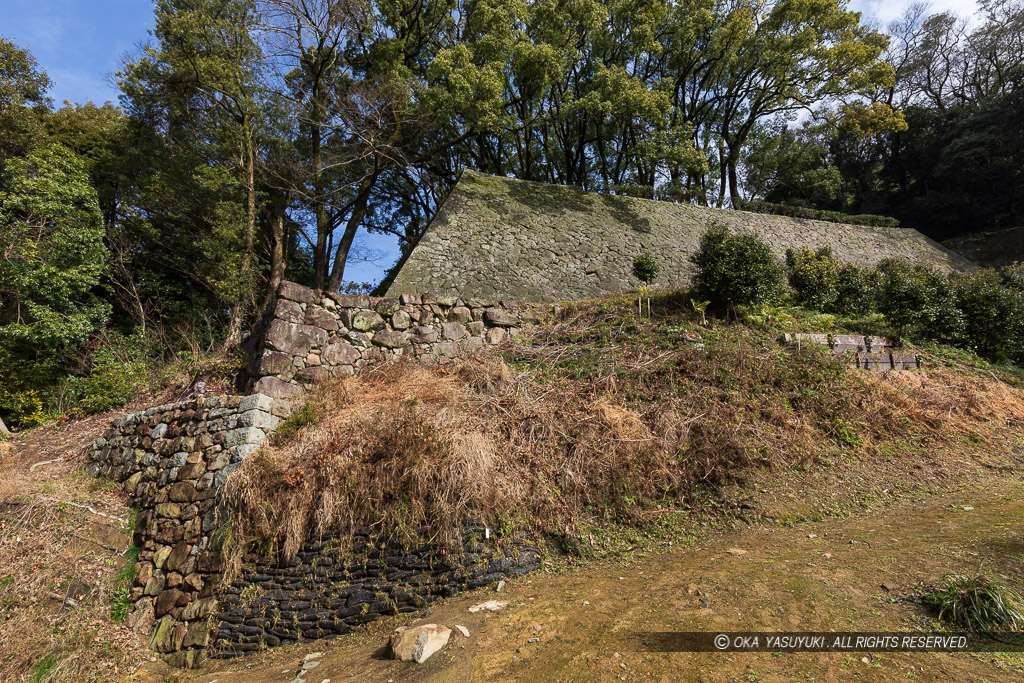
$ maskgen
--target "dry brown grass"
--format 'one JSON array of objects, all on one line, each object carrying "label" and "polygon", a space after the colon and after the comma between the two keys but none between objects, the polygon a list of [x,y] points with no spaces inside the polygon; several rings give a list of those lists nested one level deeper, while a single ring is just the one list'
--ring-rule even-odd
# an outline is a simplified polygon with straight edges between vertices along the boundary
[{"label": "dry brown grass", "polygon": [[309,538],[367,527],[411,541],[426,528],[435,541],[447,542],[467,517],[541,534],[570,535],[598,519],[641,520],[643,511],[657,505],[673,505],[759,473],[813,467],[821,454],[848,451],[863,460],[887,458],[885,446],[899,442],[904,453],[955,443],[963,433],[989,431],[1024,416],[1024,393],[993,379],[949,370],[871,374],[850,370],[819,351],[807,350],[794,356],[769,337],[736,325],[701,331],[708,341],[706,349],[664,340],[658,328],[625,330],[622,324],[600,333],[599,313],[583,309],[507,353],[518,369],[497,360],[470,359],[446,370],[394,363],[341,382],[322,385],[309,399],[317,419],[289,441],[249,457],[224,493],[234,513],[233,539],[236,552],[260,542],[290,557]]},{"label": "dry brown grass", "polygon": [[119,490],[86,476],[82,470],[86,448],[122,410],[67,423],[50,425],[14,436],[0,463],[0,681],[34,680],[101,681],[117,680],[150,656],[140,648],[135,635],[128,628],[110,622],[109,613],[116,575],[125,561],[123,555],[129,542],[124,523],[130,510]]}]

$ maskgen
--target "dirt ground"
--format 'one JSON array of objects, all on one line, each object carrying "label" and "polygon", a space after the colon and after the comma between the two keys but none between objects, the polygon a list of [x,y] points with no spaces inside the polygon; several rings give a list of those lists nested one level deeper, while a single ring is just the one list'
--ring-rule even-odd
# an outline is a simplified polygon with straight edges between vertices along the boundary
[{"label": "dirt ground", "polygon": [[[438,603],[415,619],[387,618],[352,636],[283,648],[233,661],[211,662],[199,674],[181,674],[156,663],[139,671],[132,680],[184,680],[211,683],[292,681],[307,654],[319,652],[319,666],[305,674],[306,683],[350,681],[474,681],[481,680],[556,681],[650,680],[665,681],[836,681],[840,680],[999,681],[1024,680],[1024,654],[848,653],[773,654],[769,653],[654,653],[642,651],[631,634],[642,631],[931,631],[935,616],[916,602],[917,593],[949,572],[983,570],[1016,587],[1024,580],[1024,493],[1018,473],[951,493],[877,507],[857,518],[800,524],[790,528],[756,528],[710,535],[690,547],[667,548],[566,570],[553,566],[548,572],[510,582],[499,595],[493,589],[475,591]],[[466,626],[468,639],[455,630],[447,647],[421,666],[386,660],[384,646],[391,628],[422,623]],[[468,607],[492,598],[508,603],[502,611],[470,613]]]}]

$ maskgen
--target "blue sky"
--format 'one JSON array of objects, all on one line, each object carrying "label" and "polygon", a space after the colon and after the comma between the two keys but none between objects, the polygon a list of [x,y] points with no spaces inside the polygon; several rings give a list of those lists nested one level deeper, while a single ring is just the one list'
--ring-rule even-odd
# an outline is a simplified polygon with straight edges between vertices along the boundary
[{"label": "blue sky", "polygon": [[[112,79],[126,55],[147,40],[153,14],[151,0],[0,0],[0,34],[29,49],[53,81],[51,96],[58,106],[66,99],[75,103],[117,101],[117,89]],[[378,263],[352,263],[347,269],[346,280],[375,282],[398,256],[397,244],[394,238],[377,235],[361,235],[359,241],[363,247],[384,252]],[[851,7],[884,24],[899,16],[913,0],[853,0]],[[952,10],[962,15],[973,14],[976,6],[974,0],[932,0],[931,11]]]}]

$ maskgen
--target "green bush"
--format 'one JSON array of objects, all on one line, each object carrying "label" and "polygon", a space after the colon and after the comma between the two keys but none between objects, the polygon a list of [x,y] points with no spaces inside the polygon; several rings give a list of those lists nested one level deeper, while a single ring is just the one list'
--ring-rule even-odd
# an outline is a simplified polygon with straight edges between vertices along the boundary
[{"label": "green bush", "polygon": [[64,401],[70,403],[74,411],[84,414],[101,412],[125,405],[137,395],[149,387],[152,373],[146,340],[138,335],[127,336],[112,332],[105,335],[100,346],[93,352],[88,362],[89,368],[85,375],[66,378],[64,385]]},{"label": "green bush", "polygon": [[772,203],[761,200],[741,200],[736,207],[740,210],[758,213],[778,215],[840,223],[878,227],[899,227],[898,219],[887,216],[867,214],[848,214],[836,211],[820,210],[804,207]]},{"label": "green bush", "polygon": [[936,277],[932,269],[913,265],[900,259],[886,259],[878,264],[876,271],[878,279],[878,286],[876,292],[876,308],[889,322],[895,335],[899,338],[911,330],[929,329],[935,318],[936,303],[940,294],[938,287],[943,276]]},{"label": "green bush", "polygon": [[833,312],[844,315],[855,316],[866,316],[874,311],[874,295],[877,277],[872,269],[852,264],[844,264],[838,269],[836,287],[837,291],[836,299],[833,305]]},{"label": "green bush", "polygon": [[635,277],[643,283],[648,284],[654,281],[659,271],[659,267],[653,257],[648,254],[644,253],[636,258],[633,263],[633,273]]},{"label": "green bush", "polygon": [[756,306],[776,301],[783,291],[782,278],[785,268],[776,258],[770,246],[755,235],[733,235],[724,226],[714,225],[703,235],[698,250],[690,259],[695,266],[694,287],[697,298],[709,301],[712,309],[722,313],[734,312],[736,306]]},{"label": "green bush", "polygon": [[1012,283],[1013,272],[1008,278],[998,271],[988,269],[982,271],[955,276],[952,283],[955,305],[963,320],[963,329],[959,340],[962,345],[972,349],[981,355],[996,360],[1024,361],[1024,292],[1005,285],[1009,279]]},{"label": "green bush", "polygon": [[825,248],[815,252],[804,246],[797,250],[787,249],[786,256],[789,286],[793,288],[797,301],[806,308],[829,313],[835,306],[838,295],[839,265],[833,258],[829,249]]}]

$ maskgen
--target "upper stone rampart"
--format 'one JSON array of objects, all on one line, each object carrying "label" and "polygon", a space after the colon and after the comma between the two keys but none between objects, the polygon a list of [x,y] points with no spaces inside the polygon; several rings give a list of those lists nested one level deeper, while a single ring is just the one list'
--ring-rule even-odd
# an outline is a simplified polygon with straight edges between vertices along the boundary
[{"label": "upper stone rampart", "polygon": [[630,291],[639,284],[632,274],[633,259],[643,252],[651,254],[661,266],[657,286],[681,286],[687,284],[693,271],[689,260],[706,228],[718,222],[736,233],[758,234],[781,255],[789,247],[831,248],[838,260],[869,266],[885,258],[896,257],[949,269],[968,269],[973,264],[911,229],[858,226],[586,192],[575,188],[485,175],[467,170],[399,271],[387,293],[388,297],[430,291],[465,297],[488,297],[543,302],[583,299]]}]

